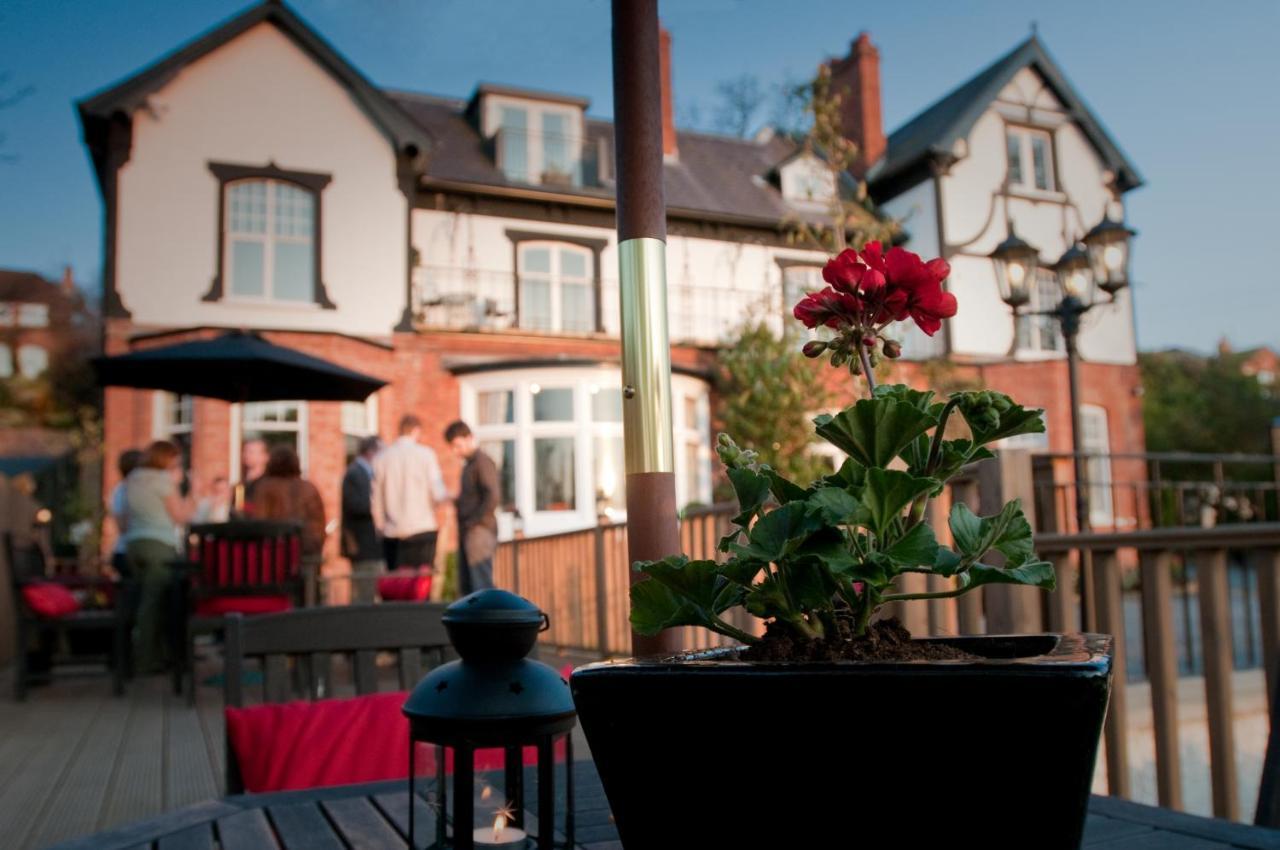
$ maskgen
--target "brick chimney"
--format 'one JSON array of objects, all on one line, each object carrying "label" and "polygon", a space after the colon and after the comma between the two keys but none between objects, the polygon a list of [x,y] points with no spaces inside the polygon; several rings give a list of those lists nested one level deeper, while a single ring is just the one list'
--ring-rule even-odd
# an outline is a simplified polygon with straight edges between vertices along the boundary
[{"label": "brick chimney", "polygon": [[72,267],[69,265],[65,265],[61,281],[61,287],[63,292],[69,296],[75,294],[75,284]]},{"label": "brick chimney", "polygon": [[879,54],[868,33],[863,30],[851,44],[848,56],[830,61],[832,76],[832,91],[842,97],[841,114],[843,134],[858,146],[859,155],[851,169],[858,178],[864,177],[868,169],[882,157],[887,146],[882,120]]},{"label": "brick chimney", "polygon": [[674,122],[673,93],[671,63],[671,35],[666,28],[660,26],[659,37],[659,54],[662,96],[661,107],[662,113],[664,158],[674,159],[678,156],[676,129]]}]

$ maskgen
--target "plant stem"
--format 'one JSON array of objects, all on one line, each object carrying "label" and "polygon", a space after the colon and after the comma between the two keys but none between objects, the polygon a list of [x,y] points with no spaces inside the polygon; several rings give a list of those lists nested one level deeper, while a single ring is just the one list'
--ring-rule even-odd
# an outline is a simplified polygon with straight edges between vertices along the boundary
[{"label": "plant stem", "polygon": [[711,629],[732,638],[746,645],[756,644],[760,642],[760,638],[749,634],[729,624],[718,617],[713,615],[713,623]]},{"label": "plant stem", "polygon": [[884,596],[881,601],[885,603],[901,601],[939,599],[956,597],[968,591],[970,588],[964,587],[949,591],[917,593],[897,594],[892,594]]},{"label": "plant stem", "polygon": [[876,387],[876,383],[869,357],[866,347],[860,339],[856,343],[863,373],[868,385],[869,396],[873,397]]}]

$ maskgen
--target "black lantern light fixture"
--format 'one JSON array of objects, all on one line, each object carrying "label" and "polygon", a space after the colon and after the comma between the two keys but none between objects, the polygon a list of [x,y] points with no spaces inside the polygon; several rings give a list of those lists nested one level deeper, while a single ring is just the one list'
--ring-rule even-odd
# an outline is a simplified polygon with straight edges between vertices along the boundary
[{"label": "black lantern light fixture", "polygon": [[1010,222],[1008,237],[995,248],[990,255],[995,265],[998,285],[1002,299],[1016,311],[1030,302],[1030,287],[1034,279],[1039,262],[1039,251],[1017,236]]},{"label": "black lantern light fixture", "polygon": [[1061,295],[1059,302],[1050,308],[1024,311],[1031,299],[1030,286],[1038,271],[1039,250],[1016,236],[1010,221],[1008,237],[991,252],[1001,297],[1015,315],[1048,315],[1058,322],[1061,328],[1067,354],[1075,480],[1077,526],[1082,532],[1089,529],[1087,469],[1081,443],[1082,429],[1080,414],[1077,337],[1083,315],[1098,305],[1097,294],[1099,289],[1107,294],[1109,304],[1128,285],[1129,243],[1134,231],[1104,215],[1103,220],[1086,234],[1081,242],[1071,244],[1052,267]]},{"label": "black lantern light fixture", "polygon": [[[434,848],[529,850],[574,846],[572,735],[577,716],[567,682],[551,667],[526,657],[549,622],[545,614],[526,599],[499,589],[485,589],[469,595],[448,606],[442,620],[461,659],[436,668],[413,689],[402,709],[410,724],[410,769],[409,846],[416,849],[415,751],[420,742],[436,744],[436,823]],[[477,812],[475,793],[475,752],[487,748],[504,749],[504,800],[494,802],[492,812]],[[535,835],[527,834],[524,816],[523,751],[526,746],[536,746],[537,822]],[[566,746],[564,844],[556,843],[554,745],[562,736]],[[454,768],[452,787],[447,787],[445,748],[452,748]]]}]

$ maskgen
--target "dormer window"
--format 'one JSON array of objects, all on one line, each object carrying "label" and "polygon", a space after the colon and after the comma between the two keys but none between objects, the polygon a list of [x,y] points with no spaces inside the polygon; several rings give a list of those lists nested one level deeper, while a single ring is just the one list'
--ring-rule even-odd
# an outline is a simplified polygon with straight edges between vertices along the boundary
[{"label": "dormer window", "polygon": [[581,186],[584,182],[584,112],[588,101],[576,98],[487,85],[477,90],[472,107],[482,133],[492,141],[495,163],[509,181],[528,184],[556,186]]},{"label": "dormer window", "polygon": [[833,199],[836,189],[834,178],[826,164],[816,157],[808,154],[797,156],[779,167],[780,186],[784,199],[798,207],[825,208]]}]

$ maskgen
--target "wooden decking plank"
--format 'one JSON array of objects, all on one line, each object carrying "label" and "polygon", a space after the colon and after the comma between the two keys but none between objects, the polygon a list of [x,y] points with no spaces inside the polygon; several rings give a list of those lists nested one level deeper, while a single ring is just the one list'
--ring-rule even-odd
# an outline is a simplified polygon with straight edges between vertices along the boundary
[{"label": "wooden decking plank", "polygon": [[190,706],[184,696],[177,696],[167,689],[165,695],[166,720],[165,747],[168,756],[165,766],[165,803],[167,808],[175,808],[219,796],[220,786],[214,771],[201,722],[196,708]]},{"label": "wooden decking plank", "polygon": [[222,850],[272,850],[279,846],[264,810],[255,808],[245,810],[217,819],[218,836]]},{"label": "wooden decking plank", "polygon": [[131,685],[133,707],[111,781],[112,788],[101,818],[104,825],[122,824],[166,811],[163,785],[164,737],[164,720],[163,689],[170,685],[165,677],[152,676],[135,680]]},{"label": "wooden decking plank", "polygon": [[205,823],[192,826],[182,830],[160,838],[156,845],[156,850],[213,850],[215,844],[212,823]]},{"label": "wooden decking plank", "polygon": [[129,701],[122,699],[109,699],[88,718],[89,726],[83,744],[72,757],[60,787],[45,801],[43,810],[29,840],[31,847],[42,847],[79,835],[91,833],[102,828],[100,818],[117,757],[131,710]]},{"label": "wooden decking plank", "polygon": [[333,828],[317,803],[309,802],[270,806],[267,811],[268,818],[274,827],[279,843],[287,850],[344,850],[344,845],[334,832]]},{"label": "wooden decking plank", "polygon": [[[380,794],[370,798],[400,834],[402,838],[408,835],[409,820],[408,791]],[[427,846],[435,840],[436,822],[436,810],[418,793],[414,797],[415,836],[414,847]]]},{"label": "wooden decking plank", "polygon": [[8,846],[20,848],[30,846],[30,836],[38,829],[45,803],[59,788],[73,761],[76,752],[87,738],[90,726],[89,720],[99,709],[103,700],[108,699],[99,681],[68,682],[68,689],[52,696],[40,709],[35,725],[27,734],[37,736],[40,744],[28,757],[21,771],[0,789],[0,820]]},{"label": "wooden decking plank", "polygon": [[401,845],[405,840],[366,796],[342,799],[326,800],[321,804],[351,850],[374,850]]}]

